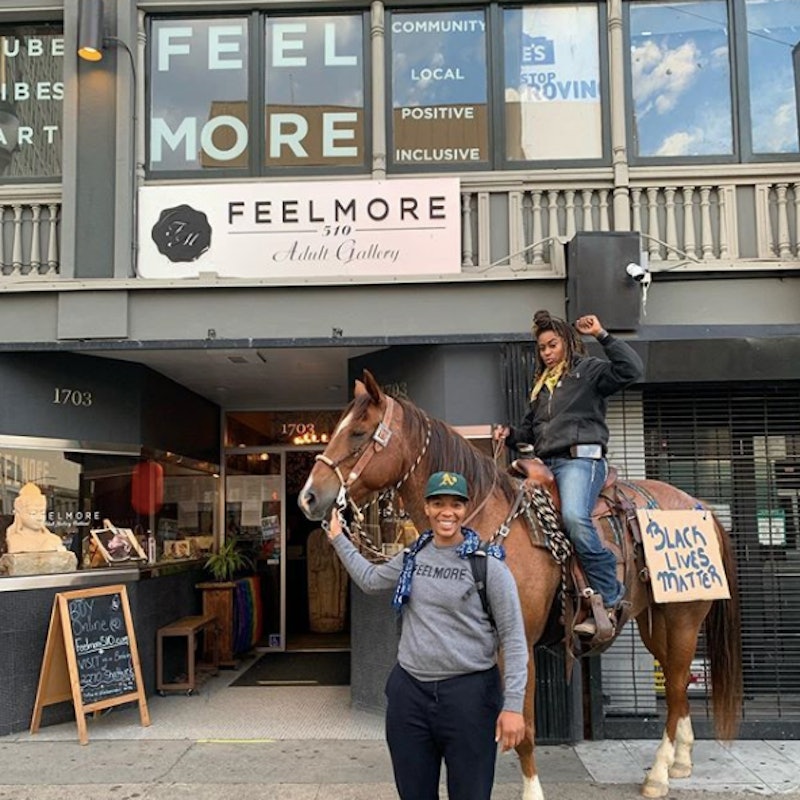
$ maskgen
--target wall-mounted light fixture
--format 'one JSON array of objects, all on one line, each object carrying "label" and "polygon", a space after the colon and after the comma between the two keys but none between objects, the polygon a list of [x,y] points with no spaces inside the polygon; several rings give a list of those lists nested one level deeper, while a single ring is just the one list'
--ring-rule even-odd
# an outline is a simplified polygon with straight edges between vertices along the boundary
[{"label": "wall-mounted light fixture", "polygon": [[100,61],[103,57],[102,53],[105,43],[105,38],[103,34],[103,13],[102,0],[81,0],[80,9],[78,45],[78,55],[83,59],[89,61]]}]

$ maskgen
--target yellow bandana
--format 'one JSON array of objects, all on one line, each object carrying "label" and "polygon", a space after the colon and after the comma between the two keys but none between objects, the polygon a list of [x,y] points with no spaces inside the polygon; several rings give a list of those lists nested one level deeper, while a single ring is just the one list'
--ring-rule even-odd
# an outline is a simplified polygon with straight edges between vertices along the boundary
[{"label": "yellow bandana", "polygon": [[552,395],[555,388],[562,376],[566,366],[566,362],[562,361],[554,367],[546,369],[539,377],[532,389],[530,397],[531,403],[535,400],[543,387],[546,386]]}]

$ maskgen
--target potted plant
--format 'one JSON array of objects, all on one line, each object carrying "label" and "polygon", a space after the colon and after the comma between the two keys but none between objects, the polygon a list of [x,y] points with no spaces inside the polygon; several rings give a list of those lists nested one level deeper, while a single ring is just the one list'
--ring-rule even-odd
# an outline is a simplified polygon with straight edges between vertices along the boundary
[{"label": "potted plant", "polygon": [[210,572],[215,582],[231,582],[236,574],[244,570],[253,568],[253,561],[237,548],[237,541],[235,537],[231,537],[219,547],[218,551],[209,555],[204,565],[205,569]]},{"label": "potted plant", "polygon": [[[219,661],[220,666],[235,667],[237,663],[234,651],[234,602],[235,576],[244,570],[253,569],[253,561],[237,548],[237,540],[233,536],[220,545],[217,551],[208,556],[204,567],[214,580],[195,585],[203,592],[203,614],[215,615],[219,623],[218,634]],[[207,651],[213,646],[213,642],[209,641],[206,646]]]}]

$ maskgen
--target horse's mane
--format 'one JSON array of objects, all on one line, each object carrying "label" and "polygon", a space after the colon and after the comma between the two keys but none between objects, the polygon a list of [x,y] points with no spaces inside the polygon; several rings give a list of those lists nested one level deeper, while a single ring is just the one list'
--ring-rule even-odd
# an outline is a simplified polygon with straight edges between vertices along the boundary
[{"label": "horse's mane", "polygon": [[495,488],[500,489],[511,504],[516,496],[516,490],[510,477],[498,468],[494,460],[482,452],[445,422],[429,416],[408,400],[395,398],[404,410],[404,432],[410,441],[417,441],[421,450],[430,423],[431,437],[428,449],[428,468],[430,473],[446,470],[463,474],[467,482],[473,502],[481,500]]},{"label": "horse's mane", "polygon": [[[501,490],[510,504],[514,501],[517,491],[509,475],[498,468],[494,460],[477,448],[446,423],[427,414],[407,399],[392,397],[403,409],[404,428],[403,433],[408,442],[416,442],[421,452],[429,424],[432,435],[426,452],[428,473],[447,470],[461,473],[466,479],[473,502],[479,502],[494,489]],[[355,419],[364,419],[373,400],[369,394],[365,393],[355,397],[343,414],[351,413]]]}]

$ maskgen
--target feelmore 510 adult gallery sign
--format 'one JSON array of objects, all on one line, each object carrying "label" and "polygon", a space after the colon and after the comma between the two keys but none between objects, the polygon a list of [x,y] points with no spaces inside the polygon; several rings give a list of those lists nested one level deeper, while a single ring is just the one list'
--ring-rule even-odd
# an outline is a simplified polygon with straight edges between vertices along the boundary
[{"label": "feelmore 510 adult gallery sign", "polygon": [[144,278],[189,278],[207,272],[223,277],[246,278],[369,276],[459,273],[460,269],[460,207],[459,182],[457,178],[382,181],[250,183],[142,187],[139,196],[139,275]]}]

